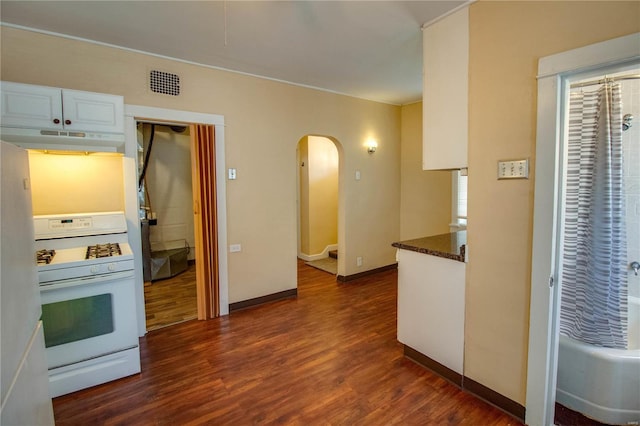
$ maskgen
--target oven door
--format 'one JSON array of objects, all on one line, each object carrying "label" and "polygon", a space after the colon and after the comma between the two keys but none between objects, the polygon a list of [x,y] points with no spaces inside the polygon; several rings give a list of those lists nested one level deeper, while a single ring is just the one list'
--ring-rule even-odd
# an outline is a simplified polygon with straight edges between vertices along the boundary
[{"label": "oven door", "polygon": [[134,278],[133,270],[61,281],[41,286],[42,319],[44,328],[45,342],[49,369],[55,368],[136,347],[138,343],[136,328]]}]

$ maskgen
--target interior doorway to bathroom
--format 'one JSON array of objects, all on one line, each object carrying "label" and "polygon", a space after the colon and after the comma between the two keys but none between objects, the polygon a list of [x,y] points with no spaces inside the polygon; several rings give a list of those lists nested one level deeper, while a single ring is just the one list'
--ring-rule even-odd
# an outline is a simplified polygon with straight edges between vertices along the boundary
[{"label": "interior doorway to bathroom", "polygon": [[[637,420],[640,412],[639,377],[635,374],[640,361],[631,361],[640,346],[640,326],[637,314],[638,278],[631,265],[640,259],[640,175],[637,171],[637,160],[640,156],[640,134],[637,127],[640,104],[636,101],[640,95],[640,68],[616,67],[603,69],[601,74],[571,83],[569,107],[565,109],[567,131],[564,143],[567,154],[562,166],[563,172],[559,242],[558,284],[560,288],[560,328],[556,393],[556,423],[567,424],[569,415],[583,419],[579,423],[594,419],[606,424],[626,424]],[[613,364],[621,374],[605,378],[598,375]],[[621,389],[617,395],[610,394],[609,389]]]},{"label": "interior doorway to bathroom", "polygon": [[298,257],[311,266],[334,275],[338,273],[339,246],[338,242],[339,177],[339,168],[340,160],[338,147],[331,138],[309,135],[302,138],[298,143],[296,152],[298,171],[297,177],[298,187]]},{"label": "interior doorway to bathroom", "polygon": [[567,135],[564,119],[568,104],[569,85],[583,79],[596,78],[600,75],[630,70],[637,67],[637,48],[640,35],[635,34],[541,58],[538,65],[538,102],[537,122],[534,208],[529,339],[527,383],[526,424],[553,424],[557,379],[560,294],[560,260],[562,252],[563,182],[566,171],[564,165],[567,153],[564,142]]}]

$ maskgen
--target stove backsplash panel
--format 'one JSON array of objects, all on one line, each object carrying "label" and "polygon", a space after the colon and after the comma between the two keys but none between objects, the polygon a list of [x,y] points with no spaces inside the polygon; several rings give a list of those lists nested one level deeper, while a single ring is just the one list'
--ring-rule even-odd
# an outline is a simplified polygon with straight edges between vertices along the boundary
[{"label": "stove backsplash panel", "polygon": [[119,154],[92,153],[88,154],[68,153],[57,152],[45,153],[41,151],[29,151],[30,173],[34,215],[59,214],[86,212],[124,211],[124,194],[123,157]]}]

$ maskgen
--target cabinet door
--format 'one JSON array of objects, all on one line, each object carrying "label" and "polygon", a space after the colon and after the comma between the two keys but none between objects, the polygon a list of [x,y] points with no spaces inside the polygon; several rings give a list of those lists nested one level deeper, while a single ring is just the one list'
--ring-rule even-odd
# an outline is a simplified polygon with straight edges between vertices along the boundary
[{"label": "cabinet door", "polygon": [[64,126],[65,130],[76,131],[89,131],[113,133],[124,133],[124,106],[122,96],[62,89],[62,95],[64,114]]},{"label": "cabinet door", "polygon": [[423,29],[423,162],[423,170],[459,169],[467,167],[468,117],[468,53],[469,49],[468,8],[466,7]]},{"label": "cabinet door", "polygon": [[8,82],[1,82],[1,126],[27,128],[52,129],[61,130],[63,126],[61,89]]},{"label": "cabinet door", "polygon": [[461,375],[463,375],[464,345],[465,297],[466,264],[462,262],[402,249],[398,251],[398,292],[397,333],[398,341],[406,345]]}]

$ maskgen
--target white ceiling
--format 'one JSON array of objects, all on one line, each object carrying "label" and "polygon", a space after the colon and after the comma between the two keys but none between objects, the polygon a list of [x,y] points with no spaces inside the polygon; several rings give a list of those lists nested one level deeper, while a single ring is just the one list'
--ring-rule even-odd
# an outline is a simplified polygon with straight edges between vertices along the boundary
[{"label": "white ceiling", "polygon": [[422,91],[422,42],[421,25],[431,21],[466,2],[462,0],[430,1],[70,1],[21,1],[1,0],[0,5],[0,19],[2,23],[66,35],[192,62],[250,74],[393,104],[403,104],[420,100]]}]

